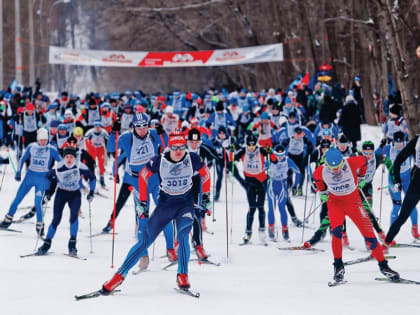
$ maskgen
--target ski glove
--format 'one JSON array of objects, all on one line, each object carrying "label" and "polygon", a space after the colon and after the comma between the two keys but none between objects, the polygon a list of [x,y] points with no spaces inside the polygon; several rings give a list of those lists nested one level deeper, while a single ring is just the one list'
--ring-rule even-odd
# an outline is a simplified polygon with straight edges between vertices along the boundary
[{"label": "ski glove", "polygon": [[360,189],[363,189],[366,185],[367,184],[365,180],[364,179],[360,181],[359,186]]},{"label": "ski glove", "polygon": [[202,197],[202,211],[204,212],[203,215],[205,214],[210,215],[211,213],[209,209],[211,204],[210,197],[208,193],[204,193]]},{"label": "ski glove", "polygon": [[91,203],[94,197],[94,191],[92,190],[90,190],[87,196],[87,200],[90,204]]},{"label": "ski glove", "polygon": [[225,139],[224,141],[223,139],[222,146],[222,147],[226,149],[230,147],[230,141],[229,139]]},{"label": "ski glove", "polygon": [[147,201],[139,201],[136,205],[136,210],[139,217],[143,216],[141,215],[148,216],[148,206]]},{"label": "ski glove", "polygon": [[20,180],[21,182],[21,173],[20,172],[16,172],[15,176],[15,180],[19,182]]},{"label": "ski glove", "polygon": [[321,202],[327,202],[328,200],[328,194],[326,193],[320,193],[320,198]]},{"label": "ski glove", "polygon": [[292,194],[294,197],[297,193],[297,186],[293,186],[292,189]]},{"label": "ski glove", "polygon": [[402,186],[400,182],[396,182],[396,184],[395,182],[391,189],[394,193],[398,193],[402,191],[401,190]]},{"label": "ski glove", "polygon": [[119,132],[121,128],[121,124],[119,120],[118,120],[114,122],[112,127],[112,131],[115,132]]},{"label": "ski glove", "polygon": [[44,204],[48,203],[51,199],[51,194],[47,192],[46,192],[43,198],[43,204]]}]

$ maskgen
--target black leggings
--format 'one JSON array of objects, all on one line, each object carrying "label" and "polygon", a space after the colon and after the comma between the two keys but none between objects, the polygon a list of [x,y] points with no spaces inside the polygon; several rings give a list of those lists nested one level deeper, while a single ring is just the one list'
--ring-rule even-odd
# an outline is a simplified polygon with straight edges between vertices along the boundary
[{"label": "black leggings", "polygon": [[406,221],[410,215],[412,211],[417,204],[420,199],[420,169],[416,167],[415,168],[412,173],[411,177],[411,181],[401,207],[398,218],[394,222],[391,226],[386,237],[386,242],[389,243],[393,241],[395,237],[399,232],[401,227]]},{"label": "black leggings", "polygon": [[261,182],[254,178],[250,177],[246,177],[246,181],[248,186],[247,189],[247,197],[249,205],[249,210],[247,214],[246,225],[246,233],[252,233],[252,226],[255,212],[258,208],[259,213],[258,218],[259,216],[259,228],[264,230],[265,226],[265,214],[264,205],[266,193],[267,181]]}]

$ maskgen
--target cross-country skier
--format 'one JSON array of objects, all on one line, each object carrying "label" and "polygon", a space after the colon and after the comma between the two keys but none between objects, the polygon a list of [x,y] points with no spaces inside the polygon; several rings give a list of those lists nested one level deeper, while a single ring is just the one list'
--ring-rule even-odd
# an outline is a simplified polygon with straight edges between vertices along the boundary
[{"label": "cross-country skier", "polygon": [[[123,151],[118,156],[117,166],[124,162],[125,170],[123,178],[123,183],[120,189],[116,203],[116,207],[115,220],[128,198],[132,189],[139,191],[138,184],[138,178],[140,170],[150,161],[153,156],[159,154],[160,150],[165,146],[155,129],[148,129],[149,119],[145,113],[138,113],[132,117],[133,130],[122,134],[118,142],[118,148]],[[173,246],[173,228],[171,222],[164,231],[166,241],[168,258],[172,261],[176,260],[177,256]],[[159,189],[157,176],[153,176],[149,182],[149,192],[152,196],[156,204],[157,202]],[[114,123],[114,132],[111,132],[107,146],[111,149],[115,150],[115,139],[118,126],[118,123]],[[137,237],[142,238],[142,231],[146,224],[146,217],[142,218],[140,216],[138,224],[139,233]],[[103,232],[110,232],[113,226],[113,213],[111,213],[110,218],[107,224],[103,229]],[[114,175],[118,182],[118,173]],[[147,250],[142,255],[147,257]],[[115,163],[113,169],[113,174],[115,171]]]},{"label": "cross-country skier", "polygon": [[180,289],[187,289],[191,286],[188,280],[189,244],[188,239],[193,222],[194,210],[194,199],[192,189],[192,180],[194,175],[199,174],[201,178],[202,192],[205,194],[210,192],[210,175],[206,166],[201,161],[197,154],[187,151],[186,138],[181,132],[175,131],[169,135],[169,150],[161,155],[156,156],[142,169],[139,177],[140,199],[140,205],[138,209],[142,215],[148,215],[147,195],[148,179],[154,174],[158,174],[160,181],[160,189],[158,203],[143,232],[143,238],[132,247],[122,265],[110,280],[103,285],[103,291],[111,292],[123,282],[129,271],[137,262],[142,254],[162,230],[171,220],[175,220],[177,229],[177,237],[179,245],[178,251],[179,255],[178,264],[177,283]]},{"label": "cross-country skier", "polygon": [[8,228],[11,224],[15,213],[20,203],[33,186],[35,189],[35,204],[37,221],[36,226],[37,235],[43,236],[44,225],[43,220],[42,206],[41,206],[45,191],[48,187],[48,182],[45,176],[50,169],[54,161],[61,162],[61,158],[57,150],[52,146],[48,144],[48,139],[49,137],[47,129],[41,127],[37,132],[37,142],[29,144],[22,157],[19,163],[17,171],[15,175],[15,180],[20,181],[22,169],[25,162],[29,160],[29,167],[24,179],[17,192],[16,196],[11,205],[8,212],[5,216],[4,220],[0,223],[0,228]]},{"label": "cross-country skier", "polygon": [[412,155],[413,156],[414,164],[411,171],[411,181],[406,192],[398,217],[391,226],[387,234],[385,246],[389,246],[394,244],[394,239],[401,227],[406,221],[417,204],[420,199],[420,135],[418,135],[410,141],[398,154],[393,164],[394,176],[394,191],[401,191],[402,187],[402,176],[401,171],[402,165],[407,158]]},{"label": "cross-country skier", "polygon": [[[393,134],[393,144],[387,144],[383,149],[379,147],[376,152],[378,154],[382,154],[382,149],[384,155],[386,159],[390,164],[394,163],[397,156],[405,146],[405,133],[398,131]],[[389,191],[393,205],[393,208],[391,214],[391,225],[395,222],[398,217],[399,212],[401,208],[401,191],[393,186],[394,182],[393,170],[389,172],[388,183],[391,185]],[[410,168],[411,156],[401,164],[400,169],[401,187],[406,195],[411,179],[411,166]],[[410,216],[412,224],[412,234],[415,239],[419,239],[420,237],[418,230],[418,212],[416,208],[414,208],[411,213]]]},{"label": "cross-country skier", "polygon": [[252,236],[252,227],[255,213],[258,208],[259,228],[259,237],[261,241],[265,242],[266,235],[265,232],[265,213],[264,206],[267,184],[267,175],[264,168],[265,162],[265,157],[270,154],[265,149],[258,146],[258,140],[256,136],[252,135],[248,135],[246,138],[246,147],[239,150],[235,155],[235,161],[241,160],[243,163],[243,167],[247,191],[247,196],[249,207],[246,218],[246,227],[245,236],[243,237],[244,243],[248,243]]},{"label": "cross-country skier", "polygon": [[346,215],[349,216],[359,229],[372,251],[372,255],[379,263],[380,271],[388,278],[393,281],[399,281],[399,274],[390,268],[387,261],[384,256],[382,249],[376,238],[368,215],[362,204],[357,187],[358,177],[360,182],[366,173],[367,165],[365,157],[359,156],[355,157],[351,157],[345,160],[339,150],[335,148],[330,148],[325,155],[325,164],[318,167],[314,172],[313,176],[317,190],[324,194],[329,194],[327,203],[332,233],[332,248],[334,259],[334,280],[338,283],[344,281],[344,267],[342,259],[342,227]]},{"label": "cross-country skier", "polygon": [[51,197],[57,186],[54,202],[53,213],[53,218],[48,230],[47,235],[42,246],[38,250],[38,255],[45,255],[51,247],[52,240],[60,223],[65,205],[68,204],[70,211],[70,239],[68,245],[69,255],[77,256],[76,242],[78,227],[78,215],[81,205],[82,176],[89,181],[90,190],[87,196],[88,202],[91,202],[94,196],[96,181],[95,175],[88,169],[86,165],[77,161],[75,148],[68,147],[63,150],[64,163],[55,169],[48,172],[46,176],[50,182],[50,187],[47,192]]},{"label": "cross-country skier", "polygon": [[106,188],[104,176],[105,170],[105,157],[106,145],[109,135],[106,130],[102,128],[102,121],[96,121],[93,123],[95,127],[87,131],[85,138],[90,140],[92,144],[92,148],[89,153],[94,159],[98,161],[99,170],[100,178],[100,183],[102,188]]},{"label": "cross-country skier", "polygon": [[[202,234],[202,227],[205,227],[205,214],[210,215],[209,205],[210,207],[210,198],[209,194],[202,194],[201,190],[199,189],[201,180],[200,176],[194,176],[193,181],[194,206],[195,214],[194,219],[192,240],[197,256],[201,259],[207,259],[208,257],[203,247]],[[201,143],[201,137],[199,129],[192,128],[188,133],[187,140],[188,148],[189,152],[193,152],[199,155],[202,161],[211,160],[222,160],[222,159],[213,148]]]},{"label": "cross-country skier", "polygon": [[287,223],[288,219],[286,211],[286,202],[289,197],[288,194],[288,186],[287,179],[289,170],[292,170],[295,174],[295,183],[292,189],[296,191],[300,176],[300,172],[294,161],[287,157],[285,149],[281,145],[277,145],[274,150],[275,159],[271,158],[269,165],[269,186],[267,190],[268,205],[269,211],[268,209],[269,238],[274,241],[276,241],[275,232],[274,213],[277,203],[280,214],[282,229],[282,235],[284,240],[289,240],[288,225]]}]

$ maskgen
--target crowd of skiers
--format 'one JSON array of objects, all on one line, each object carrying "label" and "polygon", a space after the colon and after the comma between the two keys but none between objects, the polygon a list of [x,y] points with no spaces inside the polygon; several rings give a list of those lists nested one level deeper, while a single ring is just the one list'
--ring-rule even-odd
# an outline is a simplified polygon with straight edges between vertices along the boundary
[{"label": "crowd of skiers", "polygon": [[[102,289],[110,292],[123,281],[129,270],[139,261],[145,267],[148,262],[148,247],[163,229],[165,235],[168,259],[179,262],[177,281],[180,288],[188,288],[189,232],[193,229],[193,244],[199,259],[207,260],[202,241],[202,228],[206,228],[204,218],[211,210],[211,203],[219,200],[224,176],[230,173],[245,191],[248,201],[248,211],[245,220],[244,245],[252,239],[254,214],[258,211],[258,238],[264,243],[268,233],[269,240],[278,241],[274,212],[279,210],[282,239],[289,240],[288,215],[298,228],[305,223],[297,218],[290,196],[307,196],[314,193],[321,199],[320,226],[311,239],[301,246],[309,249],[324,236],[327,230],[331,230],[336,282],[343,280],[342,246],[348,245],[344,216],[349,216],[357,225],[374,257],[379,261],[380,270],[391,279],[398,279],[398,273],[390,269],[383,255],[382,246],[388,247],[395,244],[394,238],[407,218],[411,217],[413,238],[419,239],[416,207],[420,192],[414,188],[420,180],[420,141],[417,137],[408,142],[407,127],[400,103],[390,104],[388,112],[380,111],[384,137],[377,145],[367,138],[357,147],[363,115],[359,88],[339,93],[325,84],[317,83],[312,91],[302,84],[292,86],[285,91],[272,89],[254,92],[243,89],[229,93],[224,90],[207,90],[203,94],[174,91],[166,95],[145,95],[139,90],[120,93],[89,93],[83,98],[63,91],[53,102],[39,90],[33,96],[18,90],[0,93],[0,143],[17,151],[15,178],[19,182],[26,166],[26,173],[14,199],[0,226],[4,230],[15,222],[14,216],[20,203],[31,188],[35,187],[34,208],[20,219],[28,219],[36,214],[36,232],[44,241],[37,254],[47,254],[67,202],[71,211],[69,253],[77,256],[76,242],[82,189],[86,190],[89,203],[95,195],[97,174],[101,189],[106,190],[105,171],[110,172],[121,185],[115,207],[103,229],[103,233],[110,232],[127,199],[133,193],[138,227],[138,241],[115,276]],[[388,170],[389,191],[392,201],[391,228],[386,236],[372,210],[373,180],[376,170],[383,163]],[[54,194],[53,219],[45,236],[44,227],[45,206]],[[210,168],[214,168],[215,186],[210,197]],[[14,163],[15,156],[9,155],[2,163]],[[107,158],[114,161],[113,167],[106,170]],[[151,197],[157,207],[153,212],[149,208]],[[268,209],[268,228],[266,228],[266,209]],[[174,241],[174,224],[177,229]]]}]

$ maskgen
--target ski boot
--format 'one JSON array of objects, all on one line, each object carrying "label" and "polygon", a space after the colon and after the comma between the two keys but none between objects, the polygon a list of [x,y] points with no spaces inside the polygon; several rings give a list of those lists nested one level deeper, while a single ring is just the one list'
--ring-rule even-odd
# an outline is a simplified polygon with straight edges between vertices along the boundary
[{"label": "ski boot", "polygon": [[172,248],[173,249],[168,249],[167,251],[167,255],[168,259],[170,262],[174,262],[177,261],[177,255],[176,251]]},{"label": "ski boot", "polygon": [[102,174],[100,177],[100,184],[102,188],[106,188],[104,177]]},{"label": "ski boot", "polygon": [[349,246],[349,244],[348,237],[346,232],[342,232],[342,238],[343,246]]},{"label": "ski boot", "polygon": [[262,243],[265,243],[266,239],[266,237],[265,228],[259,228],[259,238]]},{"label": "ski boot", "polygon": [[39,237],[42,238],[44,237],[44,223],[42,222],[37,222],[36,225],[36,232]]},{"label": "ski boot", "polygon": [[142,271],[147,269],[149,265],[149,256],[144,256],[140,258],[139,265],[139,270],[141,270]]},{"label": "ski boot", "polygon": [[111,280],[108,281],[103,284],[102,289],[102,290],[105,294],[108,293],[108,294],[115,290],[118,286],[120,286],[123,281],[124,281],[124,277],[118,273],[115,273]]},{"label": "ski boot", "polygon": [[31,218],[35,216],[36,212],[36,208],[34,207],[32,207],[30,211],[24,215],[23,214],[22,219],[26,220]]},{"label": "ski boot", "polygon": [[333,278],[335,282],[343,282],[344,280],[345,269],[343,264],[342,259],[336,259],[333,264],[334,266],[334,274]]},{"label": "ski boot", "polygon": [[69,255],[72,256],[77,256],[76,241],[76,237],[72,236],[69,241],[68,245]]},{"label": "ski boot", "polygon": [[269,236],[269,239],[274,242],[276,242],[275,231],[275,225],[273,224],[269,224],[268,232]]},{"label": "ski boot", "polygon": [[48,239],[48,238],[44,240],[44,242],[42,246],[38,248],[37,253],[37,255],[46,255],[51,246],[51,239]]},{"label": "ski boot", "polygon": [[6,214],[3,221],[1,222],[0,223],[0,228],[7,229],[11,225],[13,218],[13,216],[11,216],[8,214]]},{"label": "ski boot", "polygon": [[419,225],[415,224],[413,225],[412,226],[412,236],[415,238],[413,239],[420,240],[420,235],[418,231],[418,226]]},{"label": "ski boot", "polygon": [[199,260],[204,260],[208,259],[208,256],[205,251],[203,247],[203,245],[196,245],[195,248],[196,253]]},{"label": "ski boot", "polygon": [[300,247],[303,249],[308,249],[312,247],[311,244],[307,241],[303,244],[304,245]]},{"label": "ski boot", "polygon": [[107,224],[102,230],[102,232],[107,233],[109,233],[113,228],[113,224],[112,219],[110,219]]},{"label": "ski boot", "polygon": [[243,238],[243,243],[245,244],[249,243],[250,240],[252,236],[252,233],[250,232],[246,232],[245,236]]},{"label": "ski boot", "polygon": [[183,289],[189,289],[190,287],[190,283],[188,281],[188,275],[183,273],[178,273],[177,276],[177,283],[178,287],[182,290]]},{"label": "ski boot", "polygon": [[289,237],[288,226],[282,226],[282,236],[284,240],[289,241]]},{"label": "ski boot", "polygon": [[295,227],[302,227],[303,225],[302,221],[301,221],[295,216],[293,217],[291,217],[292,222],[297,226]]},{"label": "ski boot", "polygon": [[388,261],[386,260],[383,261],[378,263],[381,273],[385,276],[390,280],[394,282],[398,282],[400,278],[399,273],[391,269],[388,265]]}]

